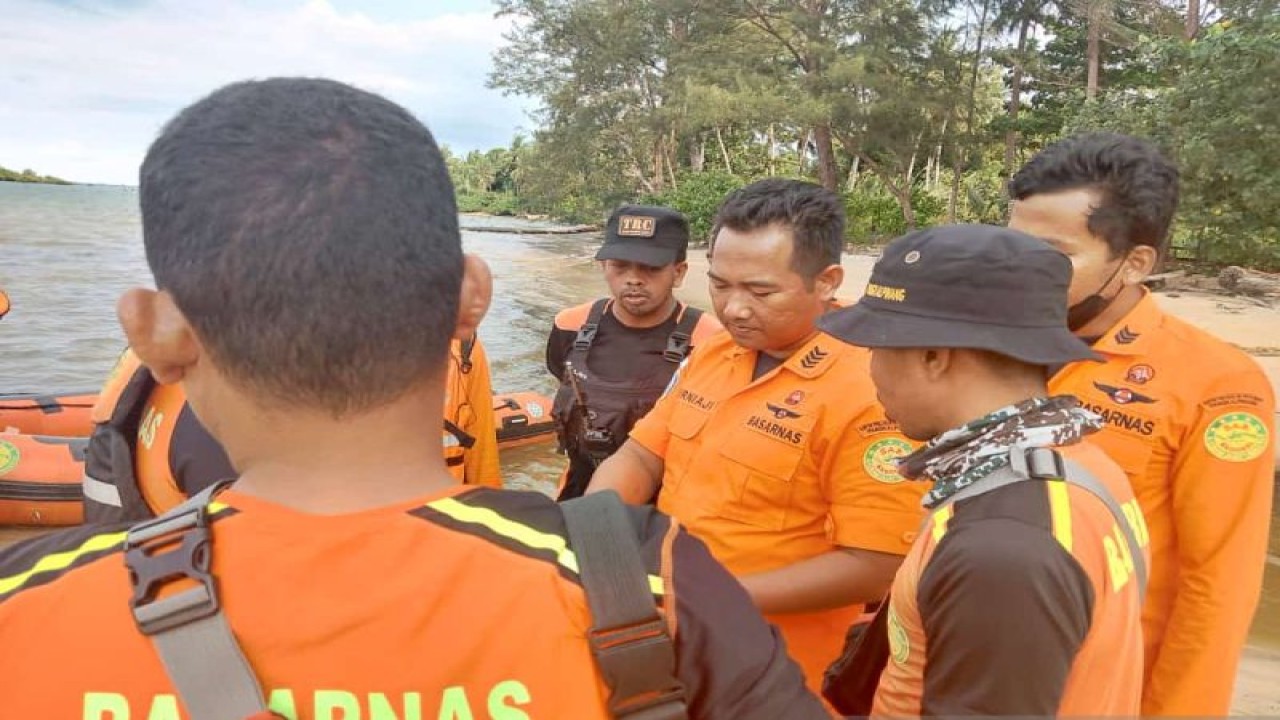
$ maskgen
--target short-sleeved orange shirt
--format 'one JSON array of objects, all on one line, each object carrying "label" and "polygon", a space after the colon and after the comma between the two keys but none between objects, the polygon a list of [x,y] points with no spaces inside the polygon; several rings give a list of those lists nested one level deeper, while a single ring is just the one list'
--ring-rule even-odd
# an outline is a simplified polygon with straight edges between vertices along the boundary
[{"label": "short-sleeved orange shirt", "polygon": [[[666,394],[630,434],[635,441],[664,459],[663,487],[657,505],[706,543],[714,556],[737,576],[774,570],[843,547],[906,555],[923,514],[920,502],[926,484],[904,481],[892,461],[913,448],[879,407],[869,375],[869,352],[820,333],[779,367],[752,381],[757,353],[737,346],[728,334],[716,335],[695,351],[675,377]],[[791,652],[804,669],[811,686],[819,686],[822,670],[839,655],[846,630],[863,609],[857,605],[823,612],[769,616],[783,632]]]},{"label": "short-sleeved orange shirt", "polygon": [[[223,613],[274,711],[291,720],[375,718],[607,719],[606,688],[590,649],[591,616],[560,506],[541,494],[458,485],[394,505],[338,515],[313,515],[227,489],[210,508],[212,568]],[[139,632],[130,609],[131,584],[122,549],[126,525],[81,526],[0,549],[0,718],[177,720],[184,718],[171,681],[151,640]],[[632,510],[649,585],[673,632],[679,678],[684,685],[691,718],[729,717],[756,720],[823,718],[822,709],[741,587],[712,560],[704,546],[657,512]]]},{"label": "short-sleeved orange shirt", "polygon": [[1105,420],[1104,431],[1089,437],[1125,470],[1149,527],[1153,562],[1143,620],[1146,651],[1143,715],[1225,715],[1229,711],[1236,668],[1260,594],[1266,552],[1274,469],[1274,396],[1261,368],[1241,350],[1163,312],[1149,295],[1093,345],[1107,362],[1071,364],[1051,380],[1052,392],[1073,394]]}]

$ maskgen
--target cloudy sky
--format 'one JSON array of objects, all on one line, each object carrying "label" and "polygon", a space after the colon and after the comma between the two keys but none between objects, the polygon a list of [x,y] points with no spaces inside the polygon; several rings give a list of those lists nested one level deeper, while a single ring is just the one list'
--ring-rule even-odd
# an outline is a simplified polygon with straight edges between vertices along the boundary
[{"label": "cloudy sky", "polygon": [[493,51],[501,46],[510,20],[495,18],[490,0],[0,0],[0,167],[32,170],[82,182],[135,184],[138,163],[161,125],[182,107],[224,83],[245,78],[287,75],[328,76],[384,95],[413,111],[441,142],[460,152],[506,145],[515,133],[535,127],[528,115],[534,101],[485,88]]}]

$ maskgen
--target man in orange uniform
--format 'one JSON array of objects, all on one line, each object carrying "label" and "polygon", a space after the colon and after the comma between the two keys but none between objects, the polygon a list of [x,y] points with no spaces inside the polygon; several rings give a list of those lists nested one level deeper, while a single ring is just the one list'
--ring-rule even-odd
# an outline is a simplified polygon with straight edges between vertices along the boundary
[{"label": "man in orange uniform", "polygon": [[1069,297],[1071,329],[1107,361],[1069,365],[1050,380],[1053,392],[1074,394],[1106,421],[1097,442],[1127,473],[1150,527],[1153,561],[1150,593],[1143,613],[1146,648],[1145,715],[1225,715],[1229,711],[1237,663],[1259,598],[1265,560],[1274,470],[1274,395],[1262,370],[1244,352],[1162,311],[1142,284],[1166,246],[1178,199],[1177,169],[1148,142],[1122,135],[1092,134],[1069,138],[1043,151],[1016,174],[1010,185],[1013,206],[1009,225],[1048,241],[1071,257],[1075,271]]},{"label": "man in orange uniform", "polygon": [[911,448],[878,406],[868,375],[868,353],[819,333],[814,322],[829,309],[841,281],[844,213],[837,195],[801,181],[773,179],[757,182],[730,195],[718,211],[709,273],[713,306],[727,333],[712,337],[692,354],[656,407],[636,425],[627,444],[598,468],[590,490],[614,489],[631,502],[645,502],[661,487],[658,506],[707,543],[713,554],[736,575],[768,618],[779,626],[812,687],[819,689],[824,668],[839,654],[844,634],[868,603],[882,598],[921,518],[919,485],[901,482],[892,462]]},{"label": "man in orange uniform", "polygon": [[[158,290],[132,289],[117,307],[130,345],[161,384],[183,383],[189,402],[240,472],[234,484],[179,514],[120,533],[110,526],[73,529],[0,551],[0,718],[170,719],[266,717],[266,707],[286,718],[387,717],[602,719],[609,716],[605,679],[593,659],[624,639],[592,633],[597,604],[585,595],[561,506],[541,495],[459,485],[448,472],[439,442],[424,442],[422,428],[440,428],[449,339],[472,333],[480,317],[471,310],[479,260],[462,254],[456,207],[445,164],[429,132],[404,109],[369,93],[323,79],[277,79],[228,85],[187,109],[168,124],[143,161],[139,193],[147,255]],[[697,541],[651,510],[631,512],[641,552],[638,582],[665,606],[668,618],[646,638],[674,637],[674,691],[652,698],[617,690],[624,701],[683,700],[689,718],[814,718],[823,710],[748,597]]]},{"label": "man in orange uniform", "polygon": [[1056,363],[1095,359],[1088,347],[1067,330],[1065,298],[1072,274],[1069,260],[1031,236],[992,226],[944,226],[910,234],[889,245],[873,269],[867,292],[856,306],[827,315],[819,325],[834,337],[872,349],[871,375],[886,412],[910,438],[929,443],[901,460],[902,475],[918,484],[933,483],[924,501],[931,514],[894,581],[886,612],[887,648],[878,659],[884,668],[874,700],[873,717],[1138,715],[1142,672],[1141,593],[1146,581],[1146,554],[1141,516],[1121,469],[1084,438],[1100,429],[1100,421],[1070,396],[1048,396],[1045,368]]},{"label": "man in orange uniform", "polygon": [[[158,385],[130,348],[125,351],[110,375],[93,411],[95,430],[86,452],[86,470],[83,486],[87,522],[111,522],[146,519],[160,514],[215,483],[237,475],[222,447],[207,431],[190,407],[180,384]],[[446,465],[460,483],[501,488],[501,481],[488,361],[478,338],[451,341],[445,399],[443,441]]]}]

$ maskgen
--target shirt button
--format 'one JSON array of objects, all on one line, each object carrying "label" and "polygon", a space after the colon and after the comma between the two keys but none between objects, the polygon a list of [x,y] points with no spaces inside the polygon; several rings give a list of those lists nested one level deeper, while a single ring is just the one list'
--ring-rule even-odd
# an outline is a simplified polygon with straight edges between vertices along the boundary
[{"label": "shirt button", "polygon": [[918,533],[914,531],[910,531],[902,533],[902,539],[904,542],[909,544],[914,542],[918,535]]}]

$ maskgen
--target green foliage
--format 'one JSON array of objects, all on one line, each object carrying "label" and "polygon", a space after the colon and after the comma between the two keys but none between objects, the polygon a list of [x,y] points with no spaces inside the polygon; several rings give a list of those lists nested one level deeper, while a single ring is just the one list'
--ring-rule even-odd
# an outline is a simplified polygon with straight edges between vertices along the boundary
[{"label": "green foliage", "polygon": [[1273,89],[1274,79],[1280,76],[1280,17],[1271,16],[1238,22],[1224,21],[1209,28],[1193,43],[1167,39],[1149,39],[1140,47],[1148,62],[1175,70],[1171,84],[1151,93],[1114,92],[1081,109],[1070,122],[1070,129],[1108,129],[1148,136],[1162,145],[1181,167],[1182,188],[1176,256],[1214,264],[1247,264],[1274,269],[1280,265],[1280,146],[1269,138],[1280,137],[1280,98]]},{"label": "green foliage", "polygon": [[[909,231],[898,200],[879,183],[867,180],[844,194],[845,207],[847,219],[846,235],[855,245],[875,245],[887,242]],[[918,187],[912,190],[912,205],[915,211],[917,227],[939,224],[946,216],[946,201]]]},{"label": "green foliage", "polygon": [[71,183],[65,180],[51,176],[42,176],[29,169],[25,169],[21,172],[10,170],[0,165],[0,182],[38,183],[45,184],[49,184],[70,185]]},{"label": "green foliage", "polygon": [[[949,221],[1004,223],[1007,176],[1033,153],[1069,132],[1106,127],[1153,137],[1175,157],[1183,172],[1183,200],[1176,236],[1194,260],[1280,266],[1280,142],[1280,94],[1274,90],[1280,55],[1277,0],[1219,0],[1205,4],[1208,22],[1192,42],[1184,39],[1185,2],[1170,0],[970,0],[826,0],[799,3],[787,0],[498,0],[498,13],[515,19],[489,84],[542,102],[534,137],[492,151],[448,158],[463,208],[483,212],[537,213],[577,222],[600,222],[618,203],[642,200],[674,206],[689,215],[696,238],[706,237],[718,201],[737,185],[766,176],[806,178],[844,193],[852,242],[882,242],[911,228]],[[1096,60],[1097,84],[1088,88],[1089,66]]]},{"label": "green foliage", "polygon": [[701,173],[687,173],[677,178],[677,186],[662,194],[639,198],[640,203],[671,207],[683,213],[689,221],[692,242],[699,245],[709,242],[712,225],[716,211],[727,195],[745,184],[741,178],[719,171],[709,171]]}]

